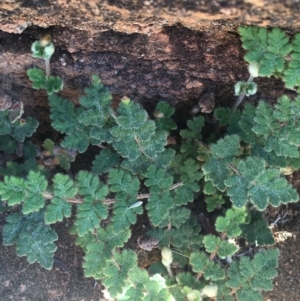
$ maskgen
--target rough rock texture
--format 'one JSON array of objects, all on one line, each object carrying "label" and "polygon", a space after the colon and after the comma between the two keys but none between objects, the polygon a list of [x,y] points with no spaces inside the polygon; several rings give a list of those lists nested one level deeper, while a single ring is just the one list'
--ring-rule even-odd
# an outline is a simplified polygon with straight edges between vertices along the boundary
[{"label": "rough rock texture", "polygon": [[46,28],[55,25],[82,30],[94,29],[95,31],[110,30],[129,33],[142,33],[146,34],[167,24],[171,25],[179,21],[183,26],[199,30],[205,29],[212,22],[224,21],[228,23],[233,22],[247,24],[255,24],[261,26],[276,26],[294,29],[300,26],[299,10],[300,6],[300,0],[198,0],[114,0],[94,1],[82,0],[2,0],[0,6],[1,16],[0,29],[7,32],[20,33],[26,28],[35,25]]},{"label": "rough rock texture", "polygon": [[[243,52],[236,27],[241,24],[252,24],[264,26],[279,26],[289,29],[292,35],[300,25],[299,11],[300,1],[257,0],[235,0],[225,1],[219,0],[185,1],[160,0],[156,1],[126,0],[89,1],[77,0],[3,0],[0,5],[0,90],[4,90],[16,99],[22,99],[26,106],[36,111],[38,107],[47,107],[46,94],[32,89],[25,71],[33,65],[43,66],[43,62],[32,58],[30,52],[31,43],[45,33],[50,33],[56,46],[56,51],[51,62],[52,74],[63,76],[65,87],[62,95],[76,102],[84,87],[89,81],[92,74],[98,74],[117,99],[126,95],[142,103],[151,109],[156,101],[163,99],[180,109],[185,108],[187,114],[193,106],[200,102],[204,112],[212,110],[205,107],[205,95],[214,94],[216,105],[231,105],[236,100],[233,96],[233,84],[239,80],[248,78],[246,65],[243,61]],[[274,79],[257,80],[260,92],[249,100],[254,102],[262,97],[273,102],[282,92],[283,86],[281,82]]]}]

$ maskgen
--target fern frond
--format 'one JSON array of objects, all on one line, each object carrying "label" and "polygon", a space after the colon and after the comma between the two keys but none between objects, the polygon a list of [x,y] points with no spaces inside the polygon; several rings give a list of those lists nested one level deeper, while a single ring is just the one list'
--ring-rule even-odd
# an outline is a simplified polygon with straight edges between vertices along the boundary
[{"label": "fern frond", "polygon": [[49,270],[52,269],[54,252],[58,249],[54,243],[58,238],[58,237],[54,230],[44,224],[44,211],[38,211],[40,212],[31,213],[25,216],[23,216],[19,213],[10,214],[6,219],[7,223],[3,228],[3,245],[11,245],[15,243],[17,246],[17,256],[27,256],[28,261],[29,263],[38,262],[43,267]]},{"label": "fern frond", "polygon": [[280,172],[276,169],[266,169],[266,163],[263,159],[250,157],[243,161],[241,160],[237,165],[238,174],[234,174],[225,181],[225,185],[229,187],[227,193],[235,206],[240,207],[244,206],[249,200],[258,210],[263,210],[267,207],[269,203],[276,207],[283,203],[294,202],[298,201],[299,197],[296,191],[284,178],[280,177]]},{"label": "fern frond", "polygon": [[292,51],[292,46],[290,45],[288,36],[279,28],[274,28],[271,32],[264,28],[250,27],[239,27],[239,31],[243,45],[243,48],[248,51],[244,57],[247,62],[252,63],[256,63],[259,67],[259,76],[268,76],[275,75],[284,71],[285,65],[285,57]]},{"label": "fern frond", "polygon": [[76,219],[75,224],[77,233],[79,237],[81,237],[91,232],[95,229],[99,228],[101,220],[105,219],[108,214],[108,210],[107,206],[103,204],[103,201],[107,195],[109,191],[108,186],[101,183],[97,177],[88,172],[84,171],[80,171],[77,176],[76,181],[79,193],[83,196],[83,203],[78,205],[76,215]]},{"label": "fern frond", "polygon": [[272,290],[272,279],[277,276],[276,268],[278,264],[279,249],[272,249],[263,251],[255,255],[253,261],[248,257],[243,257],[240,262],[233,262],[230,267],[227,274],[228,274],[229,280],[225,283],[229,287],[237,290],[236,294],[238,301],[246,300],[250,300],[255,297],[257,301],[258,300],[263,300],[261,293],[262,289],[267,291]]}]

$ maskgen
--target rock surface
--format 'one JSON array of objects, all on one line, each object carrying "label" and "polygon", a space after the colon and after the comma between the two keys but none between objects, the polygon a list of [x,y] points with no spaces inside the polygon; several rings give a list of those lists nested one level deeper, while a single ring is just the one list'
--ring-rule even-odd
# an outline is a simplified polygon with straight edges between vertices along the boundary
[{"label": "rock surface", "polygon": [[[43,62],[31,57],[30,44],[45,33],[50,33],[57,48],[51,62],[52,74],[62,76],[65,82],[65,88],[61,95],[76,102],[88,83],[92,74],[98,74],[114,95],[116,100],[125,95],[152,108],[154,103],[162,99],[179,108],[185,108],[187,115],[205,93],[214,93],[215,105],[232,105],[235,100],[233,93],[233,85],[239,80],[248,79],[247,67],[243,60],[243,52],[236,27],[241,24],[249,24],[265,26],[277,26],[288,28],[290,33],[294,33],[300,25],[299,11],[300,2],[271,0],[260,1],[252,0],[240,1],[236,0],[224,1],[218,0],[186,1],[152,0],[148,1],[130,0],[85,1],[79,0],[4,0],[0,5],[0,89],[5,91],[15,99],[22,99],[27,107],[31,107],[35,112],[38,107],[47,107],[46,93],[33,90],[25,72],[33,65],[43,67]],[[283,89],[282,83],[272,78],[258,80],[259,93],[249,99],[254,102],[262,97],[271,101],[281,94]]]}]

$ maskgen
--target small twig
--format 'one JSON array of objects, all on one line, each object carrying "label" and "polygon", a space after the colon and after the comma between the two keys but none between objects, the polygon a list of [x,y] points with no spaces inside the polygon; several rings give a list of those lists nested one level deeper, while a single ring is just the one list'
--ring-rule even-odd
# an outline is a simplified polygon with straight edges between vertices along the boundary
[{"label": "small twig", "polygon": [[247,250],[241,253],[235,255],[236,257],[240,257],[246,255],[246,254],[250,254],[253,250],[253,248],[251,247],[249,247],[249,250]]},{"label": "small twig", "polygon": [[271,223],[269,227],[272,228],[276,226],[277,227],[279,226],[277,225],[278,223],[282,218],[282,217],[283,216],[279,215],[274,222]]},{"label": "small twig", "polygon": [[287,210],[283,216],[281,214],[277,217],[275,221],[271,223],[269,227],[272,229],[274,227],[278,227],[278,224],[280,220],[281,225],[282,225],[287,222],[291,220],[290,218],[286,218],[285,220],[286,215],[287,217],[288,212]]}]

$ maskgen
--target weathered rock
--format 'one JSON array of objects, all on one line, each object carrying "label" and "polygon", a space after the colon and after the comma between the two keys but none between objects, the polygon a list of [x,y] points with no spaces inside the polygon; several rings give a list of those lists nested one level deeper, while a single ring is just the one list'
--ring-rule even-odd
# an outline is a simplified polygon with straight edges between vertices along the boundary
[{"label": "weathered rock", "polygon": [[[151,107],[156,101],[163,99],[178,107],[184,107],[188,113],[191,107],[197,104],[202,94],[213,92],[215,105],[232,105],[235,99],[233,95],[233,84],[239,80],[248,78],[246,65],[243,61],[243,52],[236,28],[240,24],[252,24],[266,26],[279,26],[288,28],[292,34],[300,24],[300,19],[297,10],[300,6],[297,2],[272,0],[258,1],[253,0],[241,1],[234,0],[228,1],[213,0],[191,1],[124,1],[39,0],[5,0],[0,6],[0,89],[10,93],[13,99],[22,99],[26,105],[34,108],[47,106],[46,93],[33,90],[26,74],[26,70],[35,64],[43,68],[43,62],[31,57],[30,50],[31,43],[45,33],[50,33],[56,46],[56,51],[51,61],[52,74],[63,76],[65,88],[61,95],[76,102],[93,73],[98,74],[117,99],[125,95]],[[254,101],[262,97],[269,100],[273,100],[282,93],[283,87],[282,82],[272,79],[258,79],[259,93],[250,99]]]}]

